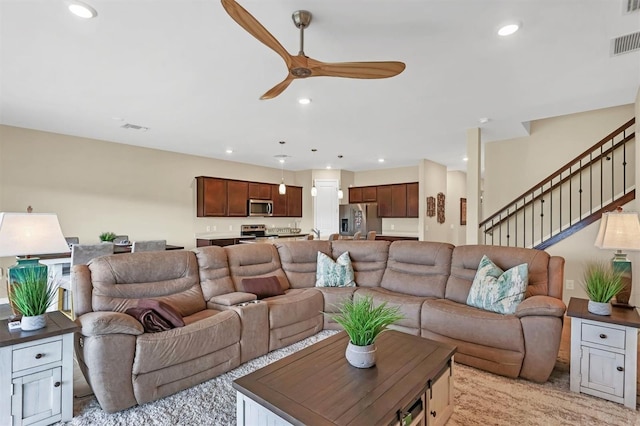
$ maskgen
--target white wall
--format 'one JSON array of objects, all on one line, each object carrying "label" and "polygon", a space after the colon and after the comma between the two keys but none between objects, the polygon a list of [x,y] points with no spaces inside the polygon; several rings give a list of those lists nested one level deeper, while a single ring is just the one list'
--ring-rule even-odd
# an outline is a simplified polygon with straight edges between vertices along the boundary
[{"label": "white wall", "polygon": [[447,174],[447,183],[446,214],[445,218],[448,225],[449,231],[448,242],[455,245],[462,245],[466,244],[466,225],[460,225],[460,198],[466,198],[467,190],[466,186],[467,182],[466,177],[466,173],[461,171],[449,171]]}]

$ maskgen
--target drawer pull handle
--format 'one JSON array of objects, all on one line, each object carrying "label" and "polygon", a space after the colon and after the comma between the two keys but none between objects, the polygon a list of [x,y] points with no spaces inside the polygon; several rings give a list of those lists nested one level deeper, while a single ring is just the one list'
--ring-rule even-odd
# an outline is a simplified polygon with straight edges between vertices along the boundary
[{"label": "drawer pull handle", "polygon": [[430,414],[434,417],[436,417],[436,411],[431,411]]},{"label": "drawer pull handle", "polygon": [[619,366],[615,369],[618,369],[616,370],[621,372],[625,369],[623,367]]},{"label": "drawer pull handle", "polygon": [[59,382],[55,382],[54,385],[54,387],[59,387],[61,386],[61,382],[57,381]]},{"label": "drawer pull handle", "polygon": [[602,339],[606,339],[607,337],[607,335],[605,334],[601,334],[598,336]]},{"label": "drawer pull handle", "polygon": [[45,354],[39,353],[35,355],[36,360],[37,359],[41,359],[44,355]]}]

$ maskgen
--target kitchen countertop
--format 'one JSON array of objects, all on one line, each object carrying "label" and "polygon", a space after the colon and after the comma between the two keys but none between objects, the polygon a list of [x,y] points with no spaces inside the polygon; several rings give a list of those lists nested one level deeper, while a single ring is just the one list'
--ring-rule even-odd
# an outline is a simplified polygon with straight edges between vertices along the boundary
[{"label": "kitchen countertop", "polygon": [[[242,236],[237,233],[226,233],[214,234],[208,233],[206,234],[202,234],[196,235],[196,239],[212,240],[229,239],[238,239],[251,240],[257,237],[249,235]],[[266,234],[265,237],[290,238],[296,238],[305,237],[309,234]]]}]

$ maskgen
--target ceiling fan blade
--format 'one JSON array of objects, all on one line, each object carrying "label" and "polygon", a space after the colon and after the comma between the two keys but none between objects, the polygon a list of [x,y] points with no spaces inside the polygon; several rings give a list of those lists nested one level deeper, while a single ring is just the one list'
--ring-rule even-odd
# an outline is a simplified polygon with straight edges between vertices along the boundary
[{"label": "ceiling fan blade", "polygon": [[262,100],[266,100],[274,98],[283,92],[295,78],[289,75],[283,81],[279,83],[264,94],[259,98]]},{"label": "ceiling fan blade", "polygon": [[284,60],[288,68],[291,64],[291,56],[281,44],[248,12],[234,0],[221,0],[222,5],[229,15],[243,28],[257,39],[280,55]]},{"label": "ceiling fan blade", "polygon": [[313,67],[312,72],[313,76],[324,76],[350,78],[367,79],[375,79],[392,77],[399,74],[404,70],[406,66],[403,62],[393,61],[384,61],[380,62],[357,62],[327,63],[319,62],[319,65]]}]

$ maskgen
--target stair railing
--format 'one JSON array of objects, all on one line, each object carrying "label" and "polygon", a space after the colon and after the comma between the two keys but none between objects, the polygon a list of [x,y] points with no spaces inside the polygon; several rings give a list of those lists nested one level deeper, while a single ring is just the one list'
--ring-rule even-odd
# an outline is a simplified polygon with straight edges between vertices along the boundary
[{"label": "stair railing", "polygon": [[484,240],[484,244],[534,248],[546,248],[600,218],[602,213],[624,204],[635,198],[635,117],[627,122],[549,176],[479,224]]}]

